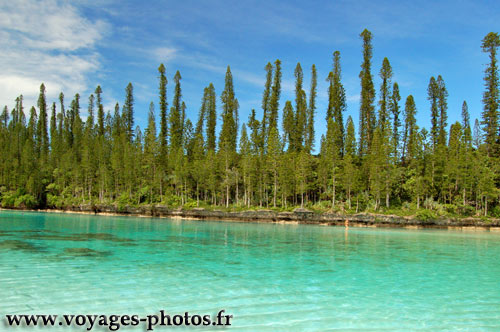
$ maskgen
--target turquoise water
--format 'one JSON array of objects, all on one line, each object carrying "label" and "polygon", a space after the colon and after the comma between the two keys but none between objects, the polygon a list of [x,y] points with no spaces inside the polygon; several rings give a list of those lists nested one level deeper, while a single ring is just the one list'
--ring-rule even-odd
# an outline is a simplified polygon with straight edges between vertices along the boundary
[{"label": "turquoise water", "polygon": [[[222,309],[234,316],[230,331],[500,331],[500,233],[427,230],[371,229],[291,225],[213,222],[125,217],[105,217],[69,214],[35,213],[0,211],[0,315],[33,313],[42,314],[154,314],[163,308],[168,314],[185,313],[213,314]],[[0,331],[8,329],[0,323]],[[70,329],[52,328],[62,332]],[[169,329],[158,327],[158,331]]]}]

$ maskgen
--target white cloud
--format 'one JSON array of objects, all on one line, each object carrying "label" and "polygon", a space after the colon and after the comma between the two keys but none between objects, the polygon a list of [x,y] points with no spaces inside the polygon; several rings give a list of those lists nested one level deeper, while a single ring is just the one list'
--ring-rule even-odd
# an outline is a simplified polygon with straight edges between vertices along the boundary
[{"label": "white cloud", "polygon": [[152,54],[156,61],[165,62],[171,61],[174,58],[176,57],[178,51],[176,48],[170,47],[159,47],[157,48],[152,50]]},{"label": "white cloud", "polygon": [[5,1],[0,4],[0,64],[0,103],[12,106],[17,95],[24,94],[26,108],[36,104],[40,83],[45,82],[48,98],[56,98],[62,90],[69,98],[77,92],[83,93],[87,88],[87,75],[99,69],[99,57],[95,49],[96,43],[101,39],[108,26],[104,21],[91,21],[83,16],[71,2],[62,0],[49,0],[43,1],[21,0],[19,1]]},{"label": "white cloud", "polygon": [[360,101],[360,95],[358,94],[354,95],[348,95],[346,99],[348,102],[355,103]]}]

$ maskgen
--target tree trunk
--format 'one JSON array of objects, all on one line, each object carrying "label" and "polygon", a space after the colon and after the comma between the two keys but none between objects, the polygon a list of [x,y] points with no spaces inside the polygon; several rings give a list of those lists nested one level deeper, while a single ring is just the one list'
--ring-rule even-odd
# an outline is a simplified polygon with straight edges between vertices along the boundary
[{"label": "tree trunk", "polygon": [[239,184],[238,173],[236,170],[235,174],[236,178],[236,205],[239,206]]},{"label": "tree trunk", "polygon": [[163,179],[160,179],[160,202],[164,201],[163,200]]},{"label": "tree trunk", "polygon": [[277,177],[276,170],[275,168],[274,175],[274,191],[273,204],[274,208],[276,208],[276,204],[277,188]]},{"label": "tree trunk", "polygon": [[348,193],[348,204],[350,210],[351,208],[351,189],[349,186]]},{"label": "tree trunk", "polygon": [[199,185],[198,180],[196,184],[196,189],[197,203],[197,207],[199,207]]},{"label": "tree trunk", "polygon": [[262,191],[262,185],[263,187],[262,182],[263,182],[262,179],[262,173],[261,176],[259,178],[260,182],[259,180],[259,207],[262,208],[262,198],[263,194]]},{"label": "tree trunk", "polygon": [[485,218],[487,216],[488,208],[488,201],[487,196],[484,196],[485,204],[484,202],[485,210],[484,214]]},{"label": "tree trunk", "polygon": [[332,210],[335,206],[336,200],[336,182],[335,171],[335,167],[333,167],[332,172]]}]

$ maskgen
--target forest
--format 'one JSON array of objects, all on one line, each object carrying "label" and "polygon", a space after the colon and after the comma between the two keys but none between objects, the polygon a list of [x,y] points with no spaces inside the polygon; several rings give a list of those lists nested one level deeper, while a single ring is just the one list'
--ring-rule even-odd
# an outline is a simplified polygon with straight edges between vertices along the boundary
[{"label": "forest", "polygon": [[[105,111],[102,102],[103,89],[98,85],[86,104],[78,93],[69,102],[61,91],[58,101],[51,103],[47,100],[45,86],[41,84],[37,107],[25,108],[22,95],[16,98],[14,108],[5,107],[0,116],[0,205],[6,208],[63,208],[82,204],[127,206],[162,205],[174,208],[261,209],[292,210],[298,207],[346,214],[364,212],[391,213],[431,218],[442,216],[467,216],[500,217],[500,175],[499,78],[497,52],[500,42],[500,34],[489,32],[480,43],[485,56],[483,107],[480,120],[471,121],[466,100],[462,107],[462,121],[447,125],[447,89],[442,76],[430,77],[427,92],[428,105],[419,105],[419,111],[429,113],[430,128],[419,128],[416,121],[417,108],[413,96],[400,96],[398,83],[393,81],[393,70],[388,59],[384,58],[378,73],[372,71],[372,33],[366,29],[359,35],[362,42],[362,61],[359,76],[361,88],[358,125],[350,117],[346,117],[346,94],[342,81],[341,56],[339,51],[333,52],[333,62],[328,78],[328,106],[325,119],[316,119],[328,128],[319,142],[315,142],[315,122],[317,92],[317,73],[314,64],[311,69],[311,81],[306,92],[301,64],[295,67],[295,100],[281,100],[281,61],[266,64],[262,103],[257,110],[252,109],[248,119],[239,119],[239,104],[234,91],[232,71],[227,67],[223,93],[218,97],[211,82],[203,91],[202,102],[196,121],[187,118],[181,87],[181,75],[178,70],[173,77],[172,98],[169,105],[166,68],[162,63],[158,69],[158,101],[150,103],[147,128],[142,130],[134,124],[134,96],[132,83],[125,87],[125,101],[110,111]],[[84,121],[79,113],[85,105],[89,114]],[[374,86],[373,76],[378,74],[382,82],[379,87]]]}]

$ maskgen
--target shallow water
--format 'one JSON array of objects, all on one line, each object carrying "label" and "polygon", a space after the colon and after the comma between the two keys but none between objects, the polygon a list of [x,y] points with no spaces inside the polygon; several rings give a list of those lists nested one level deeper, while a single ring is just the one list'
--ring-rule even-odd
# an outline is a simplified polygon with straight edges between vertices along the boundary
[{"label": "shallow water", "polygon": [[39,213],[0,211],[0,316],[7,314],[154,314],[163,309],[170,314],[185,313],[212,314],[222,309],[235,316],[228,330],[243,331],[455,331],[500,331],[500,233],[431,230],[371,229],[291,225],[215,222],[126,217],[107,217],[71,214]]}]

